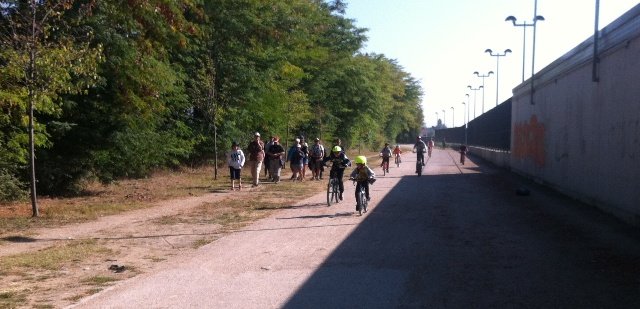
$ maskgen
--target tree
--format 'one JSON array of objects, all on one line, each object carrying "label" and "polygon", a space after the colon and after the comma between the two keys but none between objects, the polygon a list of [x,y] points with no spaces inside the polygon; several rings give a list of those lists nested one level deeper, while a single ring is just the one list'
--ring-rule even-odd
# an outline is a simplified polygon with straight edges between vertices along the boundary
[{"label": "tree", "polygon": [[28,115],[28,159],[30,170],[30,191],[33,217],[40,216],[37,202],[35,156],[36,146],[48,146],[47,128],[44,124],[38,123],[37,115],[57,116],[60,111],[60,96],[64,94],[77,94],[93,84],[96,77],[95,69],[100,57],[100,46],[89,46],[87,42],[92,33],[90,29],[82,28],[74,28],[76,21],[91,10],[93,2],[74,5],[74,0],[45,1],[30,0],[9,0],[0,2],[0,41],[2,45],[0,52],[0,83],[6,87],[0,88],[0,100],[11,109],[23,109]]}]

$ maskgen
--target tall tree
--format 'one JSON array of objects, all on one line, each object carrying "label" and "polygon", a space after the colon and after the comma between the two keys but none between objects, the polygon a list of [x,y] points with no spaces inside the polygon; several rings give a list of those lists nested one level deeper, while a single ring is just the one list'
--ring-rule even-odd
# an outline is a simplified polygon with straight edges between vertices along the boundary
[{"label": "tall tree", "polygon": [[4,104],[26,109],[28,116],[28,123],[27,127],[29,140],[30,191],[33,217],[37,217],[39,213],[37,201],[35,155],[36,146],[47,146],[47,131],[44,125],[39,126],[36,117],[36,112],[43,115],[57,115],[60,110],[60,95],[81,92],[93,83],[91,77],[95,77],[96,64],[100,59],[100,47],[91,47],[86,43],[91,33],[90,29],[73,29],[75,20],[91,10],[92,2],[75,5],[73,0],[46,1],[28,0],[0,1],[1,28],[0,39],[2,46],[0,53],[0,75],[6,88],[0,89],[2,100],[10,102]]}]

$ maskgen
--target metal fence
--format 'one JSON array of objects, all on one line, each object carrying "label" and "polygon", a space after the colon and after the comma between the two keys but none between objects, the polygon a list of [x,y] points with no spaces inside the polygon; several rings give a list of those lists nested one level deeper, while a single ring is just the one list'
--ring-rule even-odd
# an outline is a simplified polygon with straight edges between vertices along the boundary
[{"label": "metal fence", "polygon": [[511,132],[511,117],[512,103],[511,98],[506,101],[469,122],[468,129],[466,133],[466,143],[465,140],[465,129],[464,125],[460,127],[443,129],[436,130],[435,137],[436,142],[441,143],[444,138],[447,143],[465,144],[472,146],[504,150],[510,150]]}]

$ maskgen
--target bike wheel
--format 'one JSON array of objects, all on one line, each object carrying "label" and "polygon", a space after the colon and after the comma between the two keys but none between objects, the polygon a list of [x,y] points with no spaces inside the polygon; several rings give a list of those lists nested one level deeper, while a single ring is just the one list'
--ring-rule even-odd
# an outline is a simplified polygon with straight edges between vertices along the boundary
[{"label": "bike wheel", "polygon": [[333,185],[333,199],[336,204],[339,203],[339,186],[338,181],[339,180],[335,179]]},{"label": "bike wheel", "polygon": [[385,163],[384,162],[382,166],[383,170],[383,176],[386,175],[386,170],[387,168]]},{"label": "bike wheel", "polygon": [[359,202],[358,201],[359,207],[359,214],[362,215],[362,213],[366,213],[367,209],[367,205],[366,194],[364,190],[365,189],[361,189],[358,196]]},{"label": "bike wheel", "polygon": [[421,163],[419,161],[417,164],[416,170],[417,169],[418,176],[421,176],[422,175],[422,171],[423,167]]},{"label": "bike wheel", "polygon": [[362,205],[363,209],[363,212],[366,213],[367,211],[368,206],[368,202],[365,195],[364,194],[363,192],[362,202],[363,201]]},{"label": "bike wheel", "polygon": [[333,191],[334,187],[333,184],[334,180],[332,179],[330,179],[328,184],[327,187],[327,205],[330,206],[331,206],[332,201],[334,192]]}]

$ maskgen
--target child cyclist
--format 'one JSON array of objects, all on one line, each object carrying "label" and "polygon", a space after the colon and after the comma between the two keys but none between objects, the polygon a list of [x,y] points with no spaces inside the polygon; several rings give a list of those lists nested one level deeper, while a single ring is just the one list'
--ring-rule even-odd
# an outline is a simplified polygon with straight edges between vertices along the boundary
[{"label": "child cyclist", "polygon": [[[370,200],[369,189],[369,183],[373,183],[375,180],[375,175],[373,171],[367,166],[367,160],[365,156],[357,156],[355,159],[356,167],[350,175],[350,179],[357,182],[355,193],[356,198],[356,202],[358,198],[358,193],[361,187],[364,186],[366,197],[368,202]],[[356,211],[359,211],[357,203],[356,205]]]},{"label": "child cyclist", "polygon": [[332,162],[330,173],[330,178],[334,178],[338,179],[339,187],[339,199],[342,200],[343,198],[344,186],[342,178],[343,178],[345,167],[351,166],[351,162],[346,155],[340,146],[334,146],[330,154],[323,161],[323,163],[330,161]]},{"label": "child cyclist", "polygon": [[393,154],[395,158],[396,156],[397,163],[401,163],[401,156],[402,152],[399,145],[396,145],[393,151]]}]

